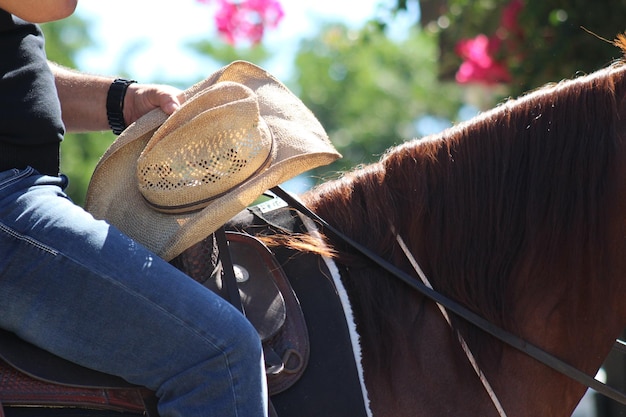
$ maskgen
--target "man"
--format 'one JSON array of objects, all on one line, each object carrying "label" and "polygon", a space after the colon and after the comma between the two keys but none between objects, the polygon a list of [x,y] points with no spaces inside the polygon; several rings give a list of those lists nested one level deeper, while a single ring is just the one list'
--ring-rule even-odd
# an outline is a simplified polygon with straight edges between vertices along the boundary
[{"label": "man", "polygon": [[261,343],[255,330],[235,308],[105,222],[99,221],[71,202],[63,192],[68,180],[59,173],[59,143],[66,129],[76,131],[113,129],[116,133],[152,109],[159,108],[171,115],[180,105],[179,91],[171,87],[139,84],[129,81],[78,73],[47,62],[43,46],[43,36],[36,24],[68,17],[74,12],[78,0],[0,0],[0,186],[0,326],[57,355],[87,367],[123,377],[127,381],[153,389],[159,398],[158,410],[161,416],[262,416],[267,414],[267,400]]}]

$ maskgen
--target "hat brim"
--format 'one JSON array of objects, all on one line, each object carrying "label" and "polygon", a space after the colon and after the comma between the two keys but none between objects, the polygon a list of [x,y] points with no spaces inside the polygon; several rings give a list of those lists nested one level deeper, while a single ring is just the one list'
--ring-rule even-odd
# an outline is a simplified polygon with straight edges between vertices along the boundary
[{"label": "hat brim", "polygon": [[164,259],[170,260],[191,246],[205,238],[239,212],[249,206],[265,191],[313,168],[329,164],[341,156],[331,144],[323,128],[307,107],[281,83],[263,69],[247,62],[237,61],[222,69],[184,92],[184,98],[189,99],[207,87],[222,81],[238,82],[252,89],[258,95],[260,113],[272,131],[275,149],[270,163],[266,169],[211,202],[200,211],[182,214],[167,214],[156,211],[144,199],[139,189],[136,176],[137,160],[157,128],[167,120],[168,116],[158,109],[149,113],[128,127],[106,151],[96,167],[88,188],[85,206],[96,218],[105,220]]}]

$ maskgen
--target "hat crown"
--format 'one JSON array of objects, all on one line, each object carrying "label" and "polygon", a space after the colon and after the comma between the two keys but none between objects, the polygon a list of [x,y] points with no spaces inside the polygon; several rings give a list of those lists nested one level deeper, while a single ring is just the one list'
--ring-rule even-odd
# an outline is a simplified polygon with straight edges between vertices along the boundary
[{"label": "hat crown", "polygon": [[173,115],[155,132],[137,160],[137,175],[138,187],[142,195],[153,208],[160,211],[182,213],[202,209],[211,201],[238,186],[267,166],[270,159],[272,148],[272,135],[267,125],[260,115],[256,94],[250,89],[240,84],[229,82],[220,82],[199,94]]}]

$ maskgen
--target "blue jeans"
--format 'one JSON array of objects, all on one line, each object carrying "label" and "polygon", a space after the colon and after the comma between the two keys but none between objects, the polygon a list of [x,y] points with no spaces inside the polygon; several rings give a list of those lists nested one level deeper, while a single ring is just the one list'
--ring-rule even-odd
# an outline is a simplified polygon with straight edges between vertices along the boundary
[{"label": "blue jeans", "polygon": [[64,358],[90,368],[120,376],[128,381],[154,390],[159,398],[158,410],[162,417],[177,416],[255,417],[267,415],[267,397],[261,343],[255,330],[241,314],[228,303],[105,222],[96,220],[81,208],[72,203],[63,192],[67,182],[64,177],[43,176],[29,168],[0,172],[0,327],[15,332],[24,339]]}]

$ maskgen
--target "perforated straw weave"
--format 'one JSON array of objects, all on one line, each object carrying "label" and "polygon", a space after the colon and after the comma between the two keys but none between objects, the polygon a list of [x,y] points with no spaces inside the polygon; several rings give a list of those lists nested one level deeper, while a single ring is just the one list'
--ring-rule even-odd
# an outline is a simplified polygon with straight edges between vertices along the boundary
[{"label": "perforated straw weave", "polygon": [[[195,116],[188,117],[192,107],[186,106],[167,120],[165,124],[157,130],[138,159],[137,172],[139,191],[156,210],[167,212],[185,212],[201,209],[209,202],[237,186],[268,165],[273,147],[271,131],[260,115],[255,93],[245,86],[230,82],[223,82],[211,87],[195,98],[196,105],[206,110]],[[181,127],[169,129],[170,125]]]}]

